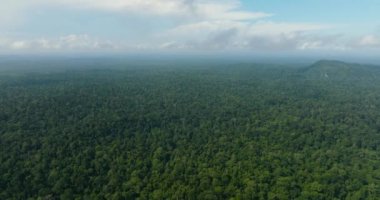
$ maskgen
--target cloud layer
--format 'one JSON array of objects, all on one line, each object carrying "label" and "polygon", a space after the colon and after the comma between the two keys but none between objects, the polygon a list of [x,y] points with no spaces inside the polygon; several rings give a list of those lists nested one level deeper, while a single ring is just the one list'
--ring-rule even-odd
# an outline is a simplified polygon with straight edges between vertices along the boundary
[{"label": "cloud layer", "polygon": [[12,50],[27,51],[41,52],[54,51],[64,51],[68,50],[75,51],[87,51],[110,50],[114,50],[118,48],[117,45],[109,41],[99,39],[91,37],[87,35],[77,35],[71,34],[73,35],[68,35],[55,38],[42,38],[26,40],[22,40],[0,39],[0,47],[5,48]]},{"label": "cloud layer", "polygon": [[[115,40],[110,36],[110,38],[98,37],[96,32],[74,32],[70,34],[60,34],[52,37],[43,35],[24,38],[0,35],[0,47],[4,51],[36,50],[41,51],[115,51],[138,50],[195,51],[199,50],[206,51],[232,50],[259,51],[305,51],[310,50],[343,51],[360,48],[380,48],[380,38],[376,33],[353,37],[342,34],[328,34],[329,30],[334,28],[333,24],[294,22],[277,22],[271,18],[274,14],[261,11],[256,12],[244,10],[239,0],[110,0],[56,0],[52,1],[44,0],[7,0],[6,7],[0,8],[0,28],[6,29],[9,24],[16,26],[22,19],[27,17],[29,10],[37,10],[61,8],[68,9],[75,14],[85,11],[91,13],[106,13],[123,17],[137,16],[145,20],[155,21],[159,28],[155,28],[148,34],[144,32],[138,40],[131,41],[128,37]],[[125,29],[133,32],[135,29],[120,26],[117,31]],[[149,24],[140,23],[134,26],[149,26]],[[169,26],[158,26],[166,23],[172,24]]]}]

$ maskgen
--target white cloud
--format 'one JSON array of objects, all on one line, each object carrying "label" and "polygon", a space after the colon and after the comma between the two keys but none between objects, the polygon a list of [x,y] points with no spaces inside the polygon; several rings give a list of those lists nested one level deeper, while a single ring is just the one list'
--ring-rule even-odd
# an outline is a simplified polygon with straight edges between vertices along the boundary
[{"label": "white cloud", "polygon": [[239,1],[219,1],[215,2],[209,2],[203,3],[199,2],[195,3],[192,7],[193,8],[193,12],[196,16],[200,16],[203,20],[248,20],[263,18],[272,16],[273,15],[268,13],[262,12],[253,12],[243,11],[241,10],[241,6]]},{"label": "white cloud", "polygon": [[380,47],[380,38],[379,36],[371,35],[364,35],[366,36],[362,36],[357,43],[357,46],[364,47]]},{"label": "white cloud", "polygon": [[118,46],[109,41],[105,40],[101,40],[90,36],[85,34],[79,35],[71,34],[73,35],[69,35],[56,38],[48,38],[50,39],[42,38],[26,40],[18,40],[6,39],[0,40],[0,46],[12,50],[24,50],[45,51],[51,51],[74,50],[91,50],[89,51],[96,50],[103,50],[116,49]]},{"label": "white cloud", "polygon": [[[0,47],[15,51],[30,50],[43,52],[80,51],[122,51],[135,50],[139,51],[144,50],[192,50],[190,51],[199,50],[260,50],[264,51],[299,50],[308,50],[325,49],[342,50],[346,49],[345,45],[337,42],[341,36],[315,36],[309,32],[322,29],[326,26],[320,25],[298,24],[277,24],[273,22],[260,22],[254,23],[230,21],[208,21],[180,26],[159,35],[154,40],[142,43],[137,42],[133,44],[128,44],[120,42],[113,42],[101,39],[84,34],[78,35],[74,34],[53,38],[39,38],[26,40],[8,39],[4,38],[0,40]],[[280,30],[277,26],[283,27]]]},{"label": "white cloud", "polygon": [[[112,42],[85,34],[75,34],[58,37],[38,37],[34,39],[12,39],[11,37],[0,39],[0,45],[1,49],[20,50],[63,51],[80,50],[129,50],[133,49],[140,50],[148,49],[153,50],[221,50],[226,49],[278,51],[283,50],[297,50],[301,51],[312,50],[347,50],[357,48],[380,48],[380,37],[373,35],[366,35],[360,38],[352,39],[340,35],[322,34],[330,29],[332,25],[310,23],[288,22],[280,23],[269,19],[273,15],[265,12],[254,12],[244,10],[239,0],[27,0],[6,0],[5,6],[0,7],[0,29],[5,24],[12,25],[32,8],[49,9],[58,7],[69,8],[73,13],[88,10],[93,11],[88,13],[107,12],[117,15],[143,15],[142,19],[154,21],[159,17],[158,23],[169,21],[177,21],[169,28],[161,27],[156,29],[152,28],[151,32],[142,34],[136,41],[126,43],[132,40],[126,37],[125,41]],[[142,23],[135,26],[149,26],[150,23]],[[97,35],[93,31],[90,35]]]},{"label": "white cloud", "polygon": [[[206,21],[178,26],[159,36],[165,41],[171,39],[171,43],[166,43],[161,47],[166,48],[178,48],[182,49],[185,47],[195,49],[208,49],[212,50],[223,49],[248,49],[275,50],[298,49],[302,50],[319,48],[326,43],[322,41],[328,38],[317,38],[308,36],[316,31],[327,29],[328,26],[320,24],[294,23],[278,23],[267,21],[252,22],[240,21],[232,21],[224,20],[222,21]],[[178,40],[173,40],[174,37]]]},{"label": "white cloud", "polygon": [[5,21],[14,20],[18,17],[22,17],[26,10],[31,8],[51,6],[56,6],[63,8],[85,9],[90,10],[110,12],[115,12],[127,15],[163,16],[192,19],[215,20],[249,20],[267,17],[271,16],[272,14],[261,12],[242,11],[240,0],[27,0],[7,0],[0,8],[0,22]]},{"label": "white cloud", "polygon": [[182,1],[178,0],[156,0],[152,1],[142,0],[58,0],[53,3],[58,4],[65,6],[74,7],[82,9],[92,9],[108,11],[113,11],[122,12],[124,11],[129,12],[142,13],[156,15],[172,15],[179,14],[187,10],[186,4]]},{"label": "white cloud", "polygon": [[10,43],[10,48],[13,49],[17,50],[19,49],[23,49],[30,48],[30,44],[28,42],[24,41],[14,41]]},{"label": "white cloud", "polygon": [[232,30],[236,30],[236,35],[248,37],[253,36],[266,36],[270,35],[275,36],[287,34],[290,37],[296,33],[313,31],[322,30],[329,27],[325,25],[316,24],[296,23],[285,23],[263,22],[264,21],[252,23],[250,22],[234,21],[230,21],[224,20],[222,21],[205,21],[194,23],[189,24],[181,25],[170,30],[165,34],[171,37],[180,36],[186,38],[202,38],[202,36],[208,36],[217,34],[223,32]]},{"label": "white cloud", "polygon": [[240,1],[236,0],[57,0],[54,2],[65,6],[83,9],[93,9],[107,11],[123,12],[126,14],[153,15],[185,17],[194,19],[213,20],[249,20],[267,17],[271,16],[271,14],[262,12],[253,12],[241,10],[241,6]]}]

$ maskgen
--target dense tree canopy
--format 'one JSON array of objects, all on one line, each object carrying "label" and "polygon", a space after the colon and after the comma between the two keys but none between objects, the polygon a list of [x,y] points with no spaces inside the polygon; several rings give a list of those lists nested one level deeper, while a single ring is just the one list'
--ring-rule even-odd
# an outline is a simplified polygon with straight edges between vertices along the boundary
[{"label": "dense tree canopy", "polygon": [[180,63],[176,66],[148,67],[131,67],[127,64],[107,69],[65,69],[52,71],[18,72],[3,73],[0,77],[0,199],[353,199],[380,199],[380,70],[375,67],[323,61],[312,66],[299,68],[283,66],[246,64],[232,65],[185,67],[186,63]]}]

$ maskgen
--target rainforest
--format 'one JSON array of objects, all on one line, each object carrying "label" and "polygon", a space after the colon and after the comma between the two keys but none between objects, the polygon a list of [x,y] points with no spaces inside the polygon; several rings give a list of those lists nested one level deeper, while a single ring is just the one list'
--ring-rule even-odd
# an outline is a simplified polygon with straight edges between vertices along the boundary
[{"label": "rainforest", "polygon": [[329,60],[322,60],[305,64],[277,64],[246,62],[192,62],[180,61],[151,63],[147,62],[130,62],[122,59],[112,62],[99,59],[1,60],[0,66],[0,199],[48,200],[53,199],[208,199],[270,199],[274,200],[291,199],[342,199],[359,200],[380,198],[380,66]]}]

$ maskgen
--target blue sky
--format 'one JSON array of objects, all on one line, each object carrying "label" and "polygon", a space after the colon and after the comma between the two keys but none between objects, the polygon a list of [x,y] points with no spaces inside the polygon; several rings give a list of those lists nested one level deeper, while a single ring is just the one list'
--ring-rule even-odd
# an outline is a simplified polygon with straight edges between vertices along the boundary
[{"label": "blue sky", "polygon": [[0,53],[4,54],[23,53],[47,53],[94,52],[120,53],[141,52],[180,52],[187,53],[191,52],[206,53],[212,52],[277,53],[291,52],[296,53],[312,53],[319,52],[343,54],[362,53],[377,55],[380,51],[380,1],[372,0],[293,0],[289,1],[277,0],[97,0],[3,0],[0,9]]}]

